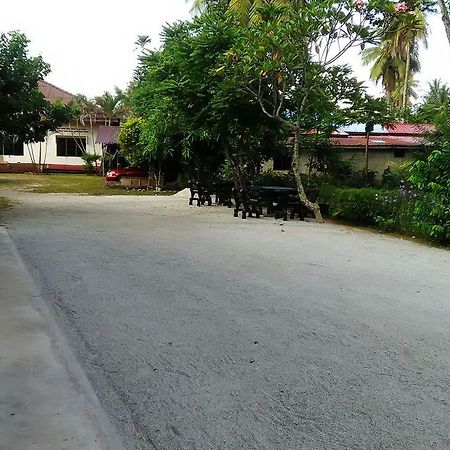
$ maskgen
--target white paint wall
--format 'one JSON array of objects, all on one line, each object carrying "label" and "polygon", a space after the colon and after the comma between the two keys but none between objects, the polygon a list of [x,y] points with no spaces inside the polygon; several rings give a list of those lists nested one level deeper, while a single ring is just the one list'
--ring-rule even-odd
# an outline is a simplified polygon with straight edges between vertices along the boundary
[{"label": "white paint wall", "polygon": [[56,137],[86,137],[86,149],[88,153],[93,153],[102,154],[102,149],[101,144],[95,144],[95,140],[97,136],[98,128],[96,124],[91,131],[90,126],[80,131],[67,131],[68,126],[65,126],[55,132],[49,133],[43,143],[24,144],[24,156],[7,156],[9,155],[0,156],[4,163],[32,163],[32,159],[29,150],[33,153],[35,162],[39,163],[39,153],[41,156],[41,164],[47,164],[70,165],[83,165],[83,160],[78,157],[67,157],[57,156],[56,151]]}]

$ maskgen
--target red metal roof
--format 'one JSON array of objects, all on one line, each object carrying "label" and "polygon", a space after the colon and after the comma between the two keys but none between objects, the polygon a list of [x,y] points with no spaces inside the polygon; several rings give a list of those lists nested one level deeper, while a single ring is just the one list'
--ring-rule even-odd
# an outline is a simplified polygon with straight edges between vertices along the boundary
[{"label": "red metal roof", "polygon": [[384,127],[391,136],[392,134],[399,135],[413,135],[420,136],[435,131],[435,126],[431,124],[422,124],[400,123],[392,123],[390,124],[385,124]]},{"label": "red metal roof", "polygon": [[[404,136],[386,135],[382,136],[371,135],[369,138],[369,146],[381,148],[386,147],[418,147],[427,143],[426,139],[424,137],[414,136]],[[330,140],[331,144],[338,147],[365,147],[366,143],[366,137],[361,135],[350,135],[346,137],[332,137]]]},{"label": "red metal roof", "polygon": [[105,144],[118,144],[117,137],[120,127],[118,126],[99,126],[98,133],[97,131],[96,143],[107,145]]}]

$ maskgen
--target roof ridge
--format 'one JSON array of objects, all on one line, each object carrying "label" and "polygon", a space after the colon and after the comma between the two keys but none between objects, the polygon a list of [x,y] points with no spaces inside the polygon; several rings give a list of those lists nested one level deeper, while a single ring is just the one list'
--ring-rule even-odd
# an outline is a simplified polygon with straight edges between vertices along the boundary
[{"label": "roof ridge", "polygon": [[76,95],[64,89],[57,86],[56,85],[45,80],[39,80],[40,82],[50,86],[59,90],[63,92],[72,97],[76,97],[74,96]]}]

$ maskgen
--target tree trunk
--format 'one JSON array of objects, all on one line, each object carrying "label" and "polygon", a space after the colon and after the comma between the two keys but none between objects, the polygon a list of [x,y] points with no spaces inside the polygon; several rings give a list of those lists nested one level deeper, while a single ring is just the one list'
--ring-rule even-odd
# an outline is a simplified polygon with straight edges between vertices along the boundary
[{"label": "tree trunk", "polygon": [[304,189],[301,173],[300,166],[299,137],[300,131],[296,129],[295,136],[293,154],[293,158],[292,167],[294,174],[297,186],[299,196],[301,203],[313,213],[315,218],[318,223],[323,223],[323,218],[321,213],[319,204],[317,202],[313,202],[308,199]]},{"label": "tree trunk", "polygon": [[370,133],[368,130],[366,133],[365,158],[364,172],[365,180],[366,184],[368,184],[368,180],[369,162],[369,147]]},{"label": "tree trunk", "polygon": [[403,112],[405,112],[407,107],[408,101],[408,95],[409,79],[410,71],[411,53],[410,55],[411,46],[409,43],[407,46],[406,64],[403,91],[402,106]]},{"label": "tree trunk", "polygon": [[450,45],[450,15],[448,6],[445,2],[445,0],[438,0],[437,2],[439,5],[441,11],[442,19],[445,29],[447,37]]}]

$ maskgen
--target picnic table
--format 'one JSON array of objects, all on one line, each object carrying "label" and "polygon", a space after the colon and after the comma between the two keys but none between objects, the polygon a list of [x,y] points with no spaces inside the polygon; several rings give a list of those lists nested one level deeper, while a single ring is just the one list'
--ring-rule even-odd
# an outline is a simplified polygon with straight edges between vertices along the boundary
[{"label": "picnic table", "polygon": [[[302,221],[307,213],[305,207],[300,202],[296,188],[281,186],[250,186],[246,191],[240,190],[234,192],[235,196],[235,203],[234,216],[237,218],[240,210],[243,218],[254,216],[258,218],[262,215],[273,215],[277,218],[282,218],[287,221],[289,215],[292,220],[297,214]],[[264,213],[264,208],[266,208],[266,213]]]},{"label": "picnic table", "polygon": [[[249,186],[246,190],[234,188],[232,183],[220,182],[209,183],[195,182],[190,182],[189,186],[191,193],[189,204],[191,205],[196,201],[198,206],[206,204],[212,206],[212,196],[215,196],[215,203],[232,208],[232,203],[231,198],[234,198],[234,216],[238,217],[240,212],[243,219],[254,216],[258,218],[263,215],[268,216],[272,216],[277,219],[281,218],[285,221],[297,217],[302,221],[312,213],[300,202],[297,189],[295,188],[283,186]],[[314,202],[317,198],[317,192],[312,191],[307,193],[308,197]],[[327,211],[327,205],[319,205]]]},{"label": "picnic table", "polygon": [[195,200],[198,206],[204,205],[206,202],[210,207],[212,203],[211,193],[211,189],[210,185],[205,183],[189,181],[189,186],[190,192],[189,205],[192,205]]}]

